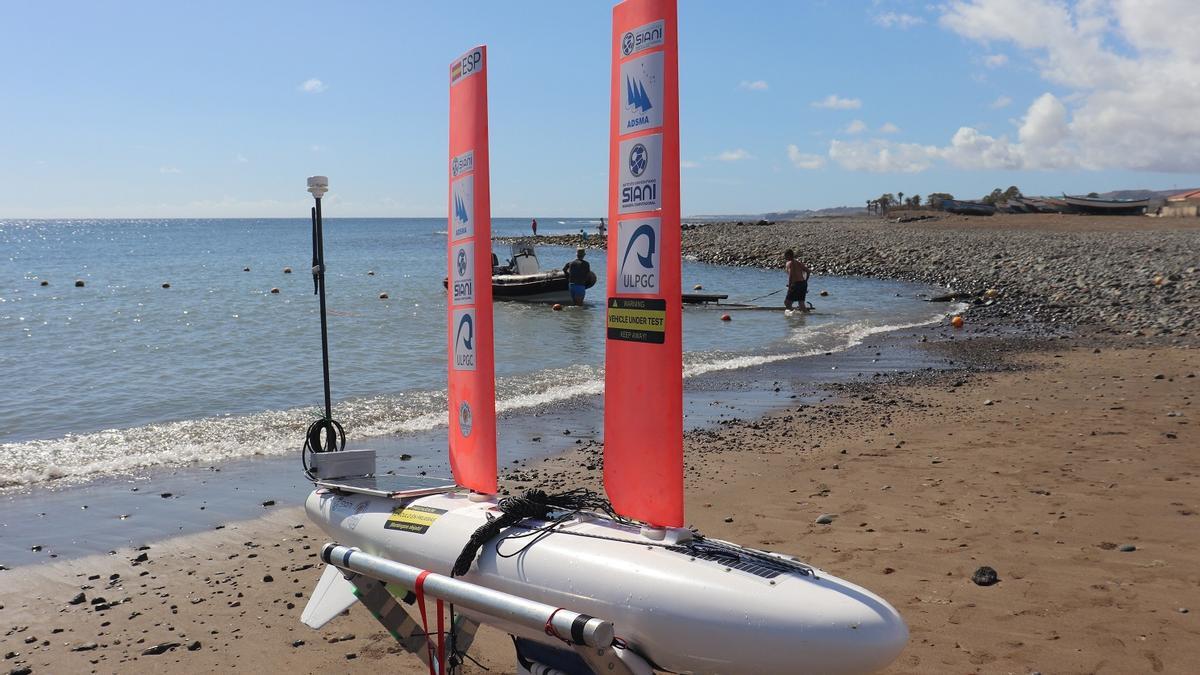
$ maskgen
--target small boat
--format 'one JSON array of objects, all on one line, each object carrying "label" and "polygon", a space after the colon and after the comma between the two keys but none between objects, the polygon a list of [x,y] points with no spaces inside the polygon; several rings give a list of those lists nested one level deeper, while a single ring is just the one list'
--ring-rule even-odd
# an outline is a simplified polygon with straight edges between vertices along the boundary
[{"label": "small boat", "polygon": [[1138,199],[1119,200],[1069,196],[1064,194],[1063,201],[1076,213],[1100,215],[1143,215],[1149,206],[1150,198]]},{"label": "small boat", "polygon": [[941,208],[945,211],[960,215],[983,216],[990,216],[995,214],[997,209],[994,205],[978,202],[946,199],[941,202]]},{"label": "small boat", "polygon": [[[492,284],[493,300],[508,300],[528,302],[563,303],[571,302],[568,279],[563,270],[558,268],[547,270],[542,269],[532,244],[521,242],[511,244],[511,256],[506,265],[501,265],[496,254],[492,252]],[[593,271],[589,276],[588,289],[596,283],[596,276]],[[448,288],[448,280],[443,278],[443,286]]]}]

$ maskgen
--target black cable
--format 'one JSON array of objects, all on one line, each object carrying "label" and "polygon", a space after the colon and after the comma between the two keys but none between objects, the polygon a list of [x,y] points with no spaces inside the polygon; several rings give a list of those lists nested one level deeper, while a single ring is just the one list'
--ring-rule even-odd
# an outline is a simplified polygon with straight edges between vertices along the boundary
[{"label": "black cable", "polygon": [[583,510],[600,510],[616,520],[624,521],[613,509],[608,501],[594,492],[581,488],[553,495],[537,489],[527,491],[524,495],[507,497],[500,501],[498,508],[502,513],[499,517],[492,518],[473,533],[455,562],[451,572],[452,577],[466,574],[480,549],[504,530],[515,525],[528,518],[546,519],[552,511],[568,511],[566,515],[556,519],[556,524]]},{"label": "black cable", "polygon": [[302,462],[306,476],[311,480],[316,480],[310,469],[308,459],[309,454],[315,453],[341,451],[345,445],[345,433],[340,423],[333,419],[318,418],[308,428],[305,436],[306,440],[302,452]]},{"label": "black cable", "polygon": [[314,283],[314,294],[319,295],[319,308],[321,329],[324,403],[324,415],[309,426],[305,435],[305,442],[302,452],[302,463],[305,474],[311,481],[316,479],[309,465],[309,455],[315,453],[342,451],[345,445],[345,434],[342,425],[332,418],[328,339],[323,249],[323,221],[321,207],[321,199],[318,195],[315,200],[315,206],[310,209],[312,229],[312,271]]}]

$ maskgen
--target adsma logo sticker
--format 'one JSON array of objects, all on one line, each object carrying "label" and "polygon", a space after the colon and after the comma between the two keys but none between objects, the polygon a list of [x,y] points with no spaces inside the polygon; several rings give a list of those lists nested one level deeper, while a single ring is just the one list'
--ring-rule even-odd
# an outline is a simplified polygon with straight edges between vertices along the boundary
[{"label": "adsma logo sticker", "polygon": [[662,52],[655,52],[642,57],[629,60],[621,65],[618,86],[622,104],[619,133],[624,134],[634,131],[663,126],[663,86],[664,56]]},{"label": "adsma logo sticker", "polygon": [[452,183],[451,212],[452,239],[457,240],[473,236],[474,232],[474,210],[473,175],[468,175]]}]

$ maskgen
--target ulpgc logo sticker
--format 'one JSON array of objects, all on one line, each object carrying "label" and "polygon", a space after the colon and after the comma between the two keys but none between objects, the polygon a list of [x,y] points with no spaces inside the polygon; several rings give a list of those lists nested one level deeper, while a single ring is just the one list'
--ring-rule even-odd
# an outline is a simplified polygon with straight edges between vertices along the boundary
[{"label": "ulpgc logo sticker", "polygon": [[452,305],[474,304],[474,243],[466,243],[453,246],[451,250],[451,261],[450,288],[452,296]]},{"label": "ulpgc logo sticker", "polygon": [[618,275],[616,293],[658,294],[660,286],[661,238],[660,218],[647,218],[618,221]]},{"label": "ulpgc logo sticker", "polygon": [[659,209],[661,204],[661,156],[662,134],[654,134],[621,142],[619,146],[620,184],[618,213],[625,214]]},{"label": "ulpgc logo sticker", "polygon": [[637,27],[625,33],[621,39],[621,51],[623,56],[628,56],[652,47],[662,46],[664,42],[664,31],[665,23],[663,19]]},{"label": "ulpgc logo sticker", "polygon": [[474,204],[473,175],[469,175],[452,183],[451,206],[451,224],[452,240],[457,240],[473,236],[474,232]]},{"label": "ulpgc logo sticker", "polygon": [[664,54],[660,51],[621,63],[618,87],[621,92],[620,134],[661,126],[663,122],[663,88]]},{"label": "ulpgc logo sticker", "polygon": [[471,309],[454,310],[453,319],[453,343],[452,366],[455,370],[464,371],[475,371],[477,362],[476,347],[475,311]]},{"label": "ulpgc logo sticker", "polygon": [[463,79],[469,76],[482,71],[484,67],[483,47],[472,50],[465,54],[458,60],[451,64],[450,71],[450,81],[452,86]]},{"label": "ulpgc logo sticker", "polygon": [[470,172],[474,169],[474,155],[473,150],[469,150],[451,159],[451,174],[452,178],[456,178],[463,174]]}]

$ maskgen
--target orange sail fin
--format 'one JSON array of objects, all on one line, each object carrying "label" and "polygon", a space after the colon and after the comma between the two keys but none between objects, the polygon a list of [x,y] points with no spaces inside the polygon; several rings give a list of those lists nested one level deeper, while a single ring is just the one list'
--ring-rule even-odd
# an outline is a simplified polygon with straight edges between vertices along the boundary
[{"label": "orange sail fin", "polygon": [[494,495],[497,491],[497,465],[491,259],[490,200],[488,162],[487,66],[486,46],[471,49],[450,65],[448,241],[448,295],[447,299],[448,351],[449,453],[452,472],[457,483],[476,492]]},{"label": "orange sail fin", "polygon": [[614,507],[621,514],[659,526],[683,525],[682,368],[677,13],[676,0],[626,0],[613,8],[608,222],[607,319],[605,389],[605,488]]}]

